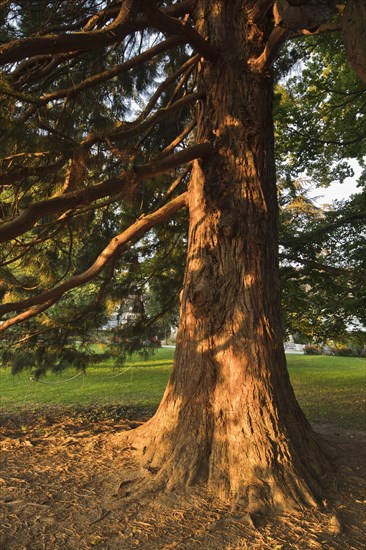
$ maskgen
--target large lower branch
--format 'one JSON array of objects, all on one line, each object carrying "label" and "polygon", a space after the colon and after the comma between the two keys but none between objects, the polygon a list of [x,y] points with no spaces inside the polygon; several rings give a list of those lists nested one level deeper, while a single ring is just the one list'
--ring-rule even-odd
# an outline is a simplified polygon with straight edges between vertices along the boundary
[{"label": "large lower branch", "polygon": [[[64,53],[71,57],[77,51],[85,52],[90,51],[111,45],[117,42],[121,42],[127,35],[145,28],[150,24],[148,18],[142,14],[138,15],[137,10],[139,3],[134,0],[125,0],[118,15],[113,23],[101,29],[81,32],[71,32],[67,34],[56,34],[18,39],[4,45],[0,47],[0,66],[5,64],[12,63],[39,55],[44,57],[50,54]],[[186,0],[162,9],[162,12],[168,16],[178,17],[191,11],[193,4],[193,0]]]},{"label": "large lower branch", "polygon": [[109,25],[103,28],[88,32],[80,32],[58,35],[52,35],[22,39],[16,40],[5,45],[0,48],[0,65],[15,62],[26,57],[31,57],[40,54],[49,54],[78,51],[81,50],[90,50],[106,46],[123,39],[127,34],[133,30],[134,19],[137,14],[137,3],[133,0],[125,0],[122,5],[116,19]]},{"label": "large lower branch", "polygon": [[149,229],[174,215],[180,209],[186,205],[187,193],[183,193],[153,213],[140,217],[137,221],[121,233],[113,238],[108,245],[99,255],[95,261],[88,269],[81,273],[66,280],[56,287],[52,289],[30,298],[16,302],[6,303],[0,306],[0,314],[1,316],[12,311],[16,311],[27,310],[15,317],[3,322],[0,326],[0,332],[2,332],[11,325],[29,318],[49,307],[61,298],[67,291],[80,286],[97,277],[104,268],[116,255],[120,253],[122,247],[134,240],[141,238]]},{"label": "large lower branch", "polygon": [[152,161],[146,165],[137,166],[130,170],[126,170],[117,178],[113,178],[89,188],[78,191],[68,193],[46,200],[37,202],[30,205],[21,212],[21,214],[14,219],[1,225],[0,228],[0,242],[5,242],[22,234],[33,227],[36,222],[44,216],[57,213],[87,205],[98,199],[119,194],[125,188],[129,188],[136,185],[139,181],[153,177],[167,172],[196,158],[202,158],[208,156],[212,151],[212,145],[208,143],[203,143],[195,145],[177,153],[161,159]]},{"label": "large lower branch", "polygon": [[135,171],[138,179],[147,179],[147,178],[165,173],[180,165],[186,164],[197,158],[204,158],[210,155],[213,150],[212,144],[207,142],[195,145],[169,156],[157,160],[153,160],[148,164],[135,167]]},{"label": "large lower branch", "polygon": [[41,313],[53,305],[58,300],[54,299],[37,306],[31,308],[3,322],[0,326],[0,332],[4,332],[7,329],[14,325],[25,321]]}]

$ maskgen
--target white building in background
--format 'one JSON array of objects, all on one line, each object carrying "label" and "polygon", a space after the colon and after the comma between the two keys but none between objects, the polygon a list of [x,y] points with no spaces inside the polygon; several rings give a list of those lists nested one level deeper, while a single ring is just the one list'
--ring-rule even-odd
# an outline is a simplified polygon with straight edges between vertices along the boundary
[{"label": "white building in background", "polygon": [[294,342],[294,338],[291,334],[288,341],[284,342],[284,344],[285,352],[290,353],[303,353],[303,351],[305,344],[298,344]]},{"label": "white building in background", "polygon": [[144,307],[141,296],[132,296],[122,301],[119,306],[118,305],[111,315],[108,321],[102,328],[102,330],[111,330],[126,325],[135,321],[140,315],[143,311]]}]

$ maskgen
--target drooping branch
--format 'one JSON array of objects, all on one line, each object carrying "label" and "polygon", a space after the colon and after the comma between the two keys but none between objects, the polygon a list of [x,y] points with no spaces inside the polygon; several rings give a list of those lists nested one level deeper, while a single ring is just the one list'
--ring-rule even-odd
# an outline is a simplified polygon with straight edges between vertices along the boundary
[{"label": "drooping branch", "polygon": [[[202,92],[195,92],[185,96],[167,107],[159,109],[150,117],[140,122],[140,117],[133,123],[117,123],[116,128],[105,134],[112,139],[126,139],[139,134],[145,131],[167,117],[181,109],[185,106],[198,100],[203,98],[205,94]],[[139,125],[135,123],[139,121]]]},{"label": "drooping branch", "polygon": [[136,166],[129,170],[124,171],[119,177],[109,179],[92,187],[68,193],[45,200],[34,203],[30,205],[22,211],[20,215],[10,221],[5,223],[0,226],[0,242],[4,242],[22,234],[33,227],[38,220],[47,215],[53,214],[86,205],[98,199],[119,194],[123,189],[132,186],[136,186],[139,181],[162,174],[191,161],[196,158],[202,158],[208,156],[212,151],[212,146],[208,143],[201,143],[190,147],[163,159],[152,160],[148,165]]},{"label": "drooping branch", "polygon": [[[0,226],[0,242],[4,242],[17,236],[30,229],[36,221],[46,215],[52,214],[70,209],[74,209],[104,197],[118,195],[128,187],[135,186],[138,181],[164,173],[180,165],[206,154],[208,150],[208,144],[200,144],[170,156],[163,160],[156,159],[147,165],[137,166],[131,171],[126,171],[117,178],[113,178],[104,182],[80,191],[75,191],[29,205],[21,214],[14,219]],[[70,177],[76,173],[76,179],[80,176],[80,166],[82,167],[88,150],[99,141],[104,141],[109,137],[114,140],[130,138],[145,131],[183,107],[203,97],[202,93],[198,92],[184,97],[168,107],[160,109],[150,117],[139,123],[139,116],[134,123],[127,123],[121,129],[121,124],[116,124],[117,128],[108,133],[90,135],[81,143],[75,151],[71,167]],[[37,173],[33,168],[29,168],[24,175],[36,175]],[[48,168],[46,166],[43,171],[47,172]],[[41,167],[37,172],[42,172]]]},{"label": "drooping branch", "polygon": [[8,319],[0,325],[0,333],[10,326],[37,314],[52,305],[57,301],[68,291],[84,284],[95,278],[104,268],[126,244],[141,237],[151,228],[172,216],[186,204],[187,193],[183,193],[153,213],[140,217],[137,221],[121,233],[115,236],[99,255],[93,264],[85,271],[66,280],[58,286],[53,288],[38,295],[18,302],[6,303],[0,306],[0,316],[13,311],[28,310],[11,319]]},{"label": "drooping branch", "polygon": [[[164,91],[168,88],[170,84],[176,80],[184,71],[191,72],[193,67],[198,63],[199,59],[199,55],[197,54],[187,60],[183,65],[167,78],[160,84],[155,92],[151,97],[146,106],[142,112],[138,117],[135,122],[144,120],[145,117],[149,115]],[[171,106],[170,101],[168,106]]]},{"label": "drooping branch", "polygon": [[306,266],[308,268],[312,268],[320,272],[325,272],[330,273],[336,275],[343,275],[353,279],[357,279],[361,281],[366,281],[366,272],[358,269],[353,269],[341,267],[333,266],[316,261],[312,261],[307,258],[306,260],[301,258],[296,255],[291,255],[290,253],[286,253],[280,256],[282,257],[280,258]]},{"label": "drooping branch", "polygon": [[[153,57],[161,53],[177,46],[183,43],[183,39],[180,37],[174,36],[154,46],[142,53],[118,65],[89,77],[69,87],[58,90],[54,92],[48,93],[40,97],[37,101],[37,107],[44,105],[52,101],[65,97],[73,97],[79,93],[88,89],[96,85],[111,79],[149,60]],[[32,111],[36,110],[32,107]]]},{"label": "drooping branch", "polygon": [[204,97],[204,92],[194,92],[183,97],[172,104],[161,108],[148,118],[144,118],[146,115],[145,110],[132,122],[119,121],[110,129],[102,132],[92,133],[87,136],[79,146],[85,151],[89,149],[98,142],[109,140],[118,140],[129,139],[132,137],[137,136],[149,130],[155,125],[184,107]]},{"label": "drooping branch", "polygon": [[358,211],[352,212],[352,211],[338,218],[339,219],[332,220],[317,227],[311,231],[304,233],[302,233],[300,237],[293,236],[295,237],[285,239],[281,239],[280,244],[285,247],[291,247],[296,246],[297,243],[302,244],[305,242],[314,242],[315,239],[319,239],[320,237],[331,233],[335,230],[358,222],[362,223],[366,223],[366,211]]},{"label": "drooping branch", "polygon": [[22,249],[21,252],[14,256],[10,254],[8,259],[0,263],[0,267],[4,267],[18,261],[31,251],[36,246],[50,239],[54,239],[63,229],[68,220],[67,220],[65,215],[61,215],[63,216],[53,222],[52,226],[56,226],[53,232],[50,233],[50,228],[46,227],[36,238],[29,242],[23,243],[20,245]]},{"label": "drooping branch", "polygon": [[36,55],[20,63],[9,76],[11,84],[15,87],[21,87],[28,86],[34,83],[37,83],[48,76],[61,64],[65,61],[71,62],[70,61],[79,57],[84,53],[84,51],[78,52],[69,52],[58,54]]},{"label": "drooping branch", "polygon": [[16,40],[0,47],[0,65],[15,62],[26,57],[31,57],[40,54],[53,54],[85,50],[91,50],[107,46],[121,40],[129,33],[133,30],[133,23],[138,11],[138,3],[134,0],[125,0],[122,4],[116,19],[110,24],[103,28],[87,32],[80,32],[58,35],[50,35]]}]

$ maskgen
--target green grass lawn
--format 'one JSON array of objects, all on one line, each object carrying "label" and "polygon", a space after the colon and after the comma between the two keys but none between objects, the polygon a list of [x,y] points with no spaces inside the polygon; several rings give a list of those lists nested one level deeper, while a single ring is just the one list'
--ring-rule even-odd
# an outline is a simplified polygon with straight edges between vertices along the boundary
[{"label": "green grass lawn", "polygon": [[366,358],[323,356],[288,355],[287,359],[291,380],[297,397],[300,404],[310,421],[325,422],[332,422],[344,427],[366,428]]},{"label": "green grass lawn", "polygon": [[[3,413],[29,410],[38,411],[47,406],[99,407],[112,406],[153,410],[158,404],[168,379],[172,364],[174,350],[170,348],[162,348],[147,361],[137,356],[117,369],[108,361],[88,367],[86,374],[80,374],[74,378],[75,370],[68,370],[59,375],[49,374],[38,382],[32,382],[30,370],[14,376],[7,370],[0,368],[1,409]],[[298,399],[310,421],[331,422],[347,427],[361,428],[365,426],[366,366],[366,359],[343,357],[287,355],[291,379]]]}]

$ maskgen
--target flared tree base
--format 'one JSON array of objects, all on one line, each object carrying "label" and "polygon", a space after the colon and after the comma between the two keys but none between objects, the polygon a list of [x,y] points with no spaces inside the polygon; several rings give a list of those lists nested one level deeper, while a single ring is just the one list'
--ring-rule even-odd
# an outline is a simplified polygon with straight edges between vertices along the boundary
[{"label": "flared tree base", "polygon": [[[231,415],[219,418],[202,403],[185,403],[167,399],[168,392],[154,417],[145,424],[133,430],[117,435],[115,442],[120,446],[131,449],[146,475],[146,482],[155,490],[172,491],[198,484],[207,488],[212,495],[227,503],[239,503],[249,514],[300,510],[305,507],[317,507],[322,505],[332,469],[317,437],[299,409],[296,423],[289,418],[287,423],[268,426],[266,415],[261,414],[251,428]],[[249,415],[245,413],[242,418]]]}]

